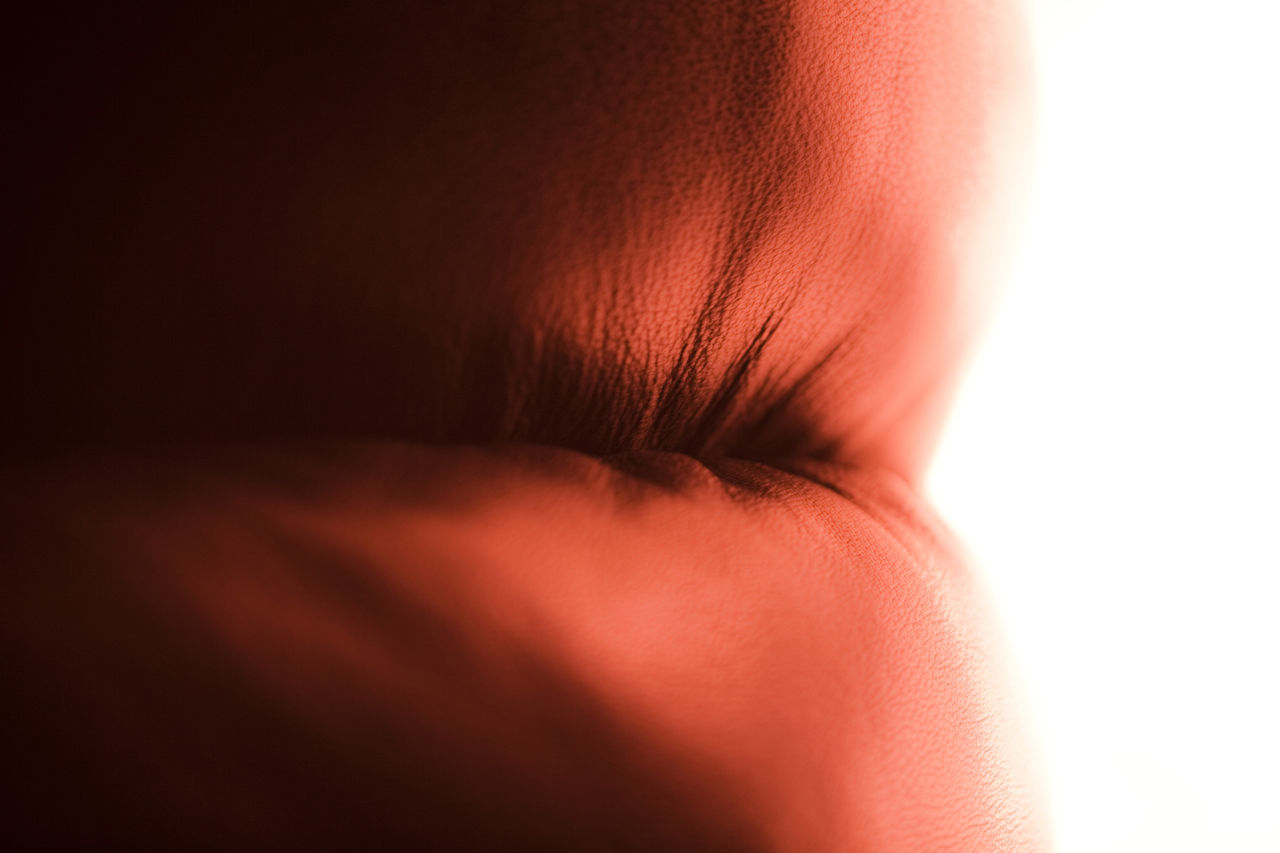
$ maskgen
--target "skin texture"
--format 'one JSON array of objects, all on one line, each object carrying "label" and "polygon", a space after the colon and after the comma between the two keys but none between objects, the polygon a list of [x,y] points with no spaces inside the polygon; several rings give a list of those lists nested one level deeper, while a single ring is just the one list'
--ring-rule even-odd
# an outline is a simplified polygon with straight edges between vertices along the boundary
[{"label": "skin texture", "polygon": [[348,446],[184,452],[178,457],[66,463],[15,473],[5,494],[5,675],[24,686],[6,762],[17,830],[47,843],[205,844],[212,847],[446,844],[461,849],[1030,850],[1041,841],[1026,761],[984,609],[949,536],[896,477],[882,472],[797,461],[792,471],[745,461],[700,462],[679,454],[642,452],[601,459],[555,448]]},{"label": "skin texture", "polygon": [[444,847],[449,849],[1036,850],[1045,846],[1032,775],[989,617],[954,543],[914,492],[972,328],[1006,211],[999,183],[1022,82],[1014,18],[995,1],[481,3],[278,5],[254,12],[203,3],[112,9],[19,8],[5,38],[14,179],[0,378],[19,412],[4,422],[3,676],[21,698],[4,728],[10,802],[1,833],[54,846]]},{"label": "skin texture", "polygon": [[10,305],[4,314],[4,380],[23,411],[3,424],[14,446],[353,436],[432,442],[531,441],[599,453],[649,449],[757,458],[792,454],[881,461],[910,476],[919,471],[987,270],[968,263],[987,238],[1000,120],[1018,83],[1007,15],[987,1],[468,3],[314,5],[249,15],[226,4],[56,14],[42,5],[9,31],[16,175]]}]

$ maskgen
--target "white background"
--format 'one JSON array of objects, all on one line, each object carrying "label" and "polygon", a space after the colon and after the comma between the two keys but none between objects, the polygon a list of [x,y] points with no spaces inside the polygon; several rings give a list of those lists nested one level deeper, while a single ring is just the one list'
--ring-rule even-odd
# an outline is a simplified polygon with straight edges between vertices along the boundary
[{"label": "white background", "polygon": [[936,462],[930,487],[943,512],[970,544],[1001,609],[1040,734],[1061,853],[1126,851],[1280,851],[1280,343],[1280,3],[1029,0],[1038,76],[1039,141],[1032,204],[1007,294],[966,382]]}]

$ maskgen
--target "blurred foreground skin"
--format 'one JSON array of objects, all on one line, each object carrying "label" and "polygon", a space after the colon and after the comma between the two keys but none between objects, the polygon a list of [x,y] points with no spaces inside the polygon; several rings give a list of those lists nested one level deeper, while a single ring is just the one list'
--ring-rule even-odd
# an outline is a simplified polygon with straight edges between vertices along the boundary
[{"label": "blurred foreground skin", "polygon": [[1016,23],[998,1],[480,3],[278,5],[251,13],[202,3],[109,9],[20,8],[5,44],[15,178],[0,375],[19,411],[4,424],[0,673],[12,696],[5,724],[5,841],[46,846],[661,850],[1036,850],[1046,846],[1027,753],[989,617],[953,542],[915,493],[1003,231],[1007,133],[1022,89]]}]

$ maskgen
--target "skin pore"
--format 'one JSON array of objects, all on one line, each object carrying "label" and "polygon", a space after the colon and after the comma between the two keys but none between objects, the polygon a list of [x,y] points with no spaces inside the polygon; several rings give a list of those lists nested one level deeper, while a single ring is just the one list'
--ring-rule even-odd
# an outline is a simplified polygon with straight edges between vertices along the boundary
[{"label": "skin pore", "polygon": [[1021,89],[1013,14],[997,0],[524,2],[452,0],[433,3],[283,3],[252,10],[205,2],[69,10],[21,3],[4,35],[15,172],[0,344],[0,376],[16,410],[3,423],[0,676],[19,696],[4,724],[10,839],[49,846],[708,850],[1034,850],[1046,847],[1034,779],[997,635],[959,547],[915,492],[989,273],[976,261],[1001,232],[999,128]]}]

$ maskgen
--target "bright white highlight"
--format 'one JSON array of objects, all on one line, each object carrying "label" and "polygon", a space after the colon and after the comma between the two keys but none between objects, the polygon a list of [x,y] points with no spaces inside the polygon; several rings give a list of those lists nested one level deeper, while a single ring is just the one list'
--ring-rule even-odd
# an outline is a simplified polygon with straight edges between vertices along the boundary
[{"label": "bright white highlight", "polygon": [[973,548],[1002,611],[1040,732],[1061,852],[1280,851],[1280,318],[1280,6],[1246,0],[1213,3],[1031,0],[1039,77],[1040,139],[1032,208],[1009,292],[964,388],[936,463],[930,487],[943,512]]}]

